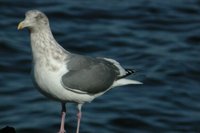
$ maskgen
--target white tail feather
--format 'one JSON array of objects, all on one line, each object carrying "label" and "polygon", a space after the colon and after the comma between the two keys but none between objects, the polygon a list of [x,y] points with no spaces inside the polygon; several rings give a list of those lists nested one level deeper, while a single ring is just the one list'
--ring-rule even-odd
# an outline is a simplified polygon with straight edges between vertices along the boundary
[{"label": "white tail feather", "polygon": [[115,81],[113,85],[111,86],[114,87],[121,86],[131,84],[144,84],[142,82],[134,80],[126,79],[120,79],[116,81]]}]

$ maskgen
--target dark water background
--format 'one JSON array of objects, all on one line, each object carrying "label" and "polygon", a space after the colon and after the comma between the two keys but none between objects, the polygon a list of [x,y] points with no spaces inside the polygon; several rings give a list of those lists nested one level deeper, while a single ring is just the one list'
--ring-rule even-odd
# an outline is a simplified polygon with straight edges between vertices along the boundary
[{"label": "dark water background", "polygon": [[[43,96],[33,87],[30,76],[31,64],[31,53],[28,30],[17,31],[16,27],[19,22],[24,19],[24,15],[27,10],[34,9],[39,9],[43,11],[48,15],[53,32],[56,38],[61,45],[69,51],[91,56],[97,56],[113,58],[119,61],[125,67],[132,67],[137,70],[137,74],[130,78],[142,80],[145,85],[133,86],[125,86],[118,89],[114,89],[83,107],[83,117],[81,125],[81,133],[200,133],[200,1],[196,0],[62,0],[58,1],[48,0],[37,0],[33,1],[23,0],[1,0],[0,3],[0,128],[7,125],[15,127],[18,133],[54,133],[58,131],[60,123],[60,104],[47,99]],[[70,103],[67,107],[68,112],[66,124],[67,132],[70,133],[75,132],[76,124],[76,106]]]}]

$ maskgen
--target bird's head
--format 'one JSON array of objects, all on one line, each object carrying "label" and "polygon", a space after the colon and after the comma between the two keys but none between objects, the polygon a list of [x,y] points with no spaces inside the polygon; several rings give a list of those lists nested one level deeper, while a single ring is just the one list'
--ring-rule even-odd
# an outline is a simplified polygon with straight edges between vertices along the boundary
[{"label": "bird's head", "polygon": [[46,27],[50,24],[49,23],[47,16],[45,14],[38,10],[29,10],[31,11],[27,11],[25,15],[25,19],[21,22],[20,22],[18,26],[18,30],[20,30],[27,27],[28,28],[31,30],[37,30],[37,29],[39,30],[44,27]]}]

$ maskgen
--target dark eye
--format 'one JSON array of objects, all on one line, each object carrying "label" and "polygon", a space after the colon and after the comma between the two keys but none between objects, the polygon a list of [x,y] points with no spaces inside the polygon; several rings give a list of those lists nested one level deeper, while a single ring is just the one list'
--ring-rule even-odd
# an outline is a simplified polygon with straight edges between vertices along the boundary
[{"label": "dark eye", "polygon": [[36,19],[40,19],[44,17],[43,16],[42,14],[37,14],[39,15],[35,16]]}]

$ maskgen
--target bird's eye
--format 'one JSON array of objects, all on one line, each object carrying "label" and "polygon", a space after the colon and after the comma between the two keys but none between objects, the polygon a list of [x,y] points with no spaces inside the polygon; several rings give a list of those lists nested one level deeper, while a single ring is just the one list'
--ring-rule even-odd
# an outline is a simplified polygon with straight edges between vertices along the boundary
[{"label": "bird's eye", "polygon": [[43,16],[42,14],[37,14],[39,15],[35,16],[36,19],[40,19],[44,17]]}]

